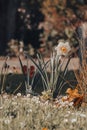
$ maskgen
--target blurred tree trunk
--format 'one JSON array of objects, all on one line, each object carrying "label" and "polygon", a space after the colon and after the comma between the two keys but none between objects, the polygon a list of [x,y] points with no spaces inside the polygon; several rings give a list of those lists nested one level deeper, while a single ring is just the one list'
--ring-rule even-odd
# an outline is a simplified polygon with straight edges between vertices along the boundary
[{"label": "blurred tree trunk", "polygon": [[20,1],[21,0],[9,0],[8,6],[7,17],[7,41],[8,41],[13,38],[15,39],[15,35],[16,23],[16,17],[17,11]]},{"label": "blurred tree trunk", "polygon": [[[5,54],[5,50],[7,46],[7,43],[12,39],[23,40],[25,44],[28,44],[29,42],[35,47],[39,46],[40,42],[39,41],[39,36],[42,30],[40,30],[39,31],[38,26],[41,21],[43,21],[43,16],[40,10],[40,3],[38,1],[30,0],[0,0],[0,55],[3,54]],[[24,19],[22,21],[20,17],[21,17],[20,13],[18,12],[18,8],[22,10],[21,5],[22,3],[23,9],[27,10],[26,11],[24,15]],[[30,21],[29,26],[31,26],[31,29],[30,30],[26,27],[25,22],[27,15],[30,15]],[[29,20],[28,21],[29,23]]]},{"label": "blurred tree trunk", "polygon": [[20,0],[7,0],[9,1],[4,0],[0,0],[0,55],[1,55],[5,54],[5,50],[7,46],[7,43],[10,39],[15,38],[15,30],[16,22],[15,24],[16,20],[16,14],[18,6],[20,2]]},{"label": "blurred tree trunk", "polygon": [[0,55],[5,53],[4,52],[4,51],[6,47],[6,29],[7,23],[6,25],[7,21],[7,13],[8,1],[4,0],[0,0]]}]

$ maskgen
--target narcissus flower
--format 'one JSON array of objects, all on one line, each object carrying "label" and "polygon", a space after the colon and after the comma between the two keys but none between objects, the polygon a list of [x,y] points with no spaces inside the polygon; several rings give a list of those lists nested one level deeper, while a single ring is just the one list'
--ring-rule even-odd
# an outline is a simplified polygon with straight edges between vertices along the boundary
[{"label": "narcissus flower", "polygon": [[71,51],[71,46],[70,48],[69,42],[66,42],[60,41],[58,45],[55,49],[57,51],[57,55],[62,56],[67,56],[70,51]]}]

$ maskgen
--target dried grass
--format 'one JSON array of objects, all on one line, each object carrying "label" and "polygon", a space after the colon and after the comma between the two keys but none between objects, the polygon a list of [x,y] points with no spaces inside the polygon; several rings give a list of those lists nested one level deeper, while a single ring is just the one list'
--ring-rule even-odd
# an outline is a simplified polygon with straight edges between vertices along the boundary
[{"label": "dried grass", "polygon": [[[82,28],[81,29],[82,29],[82,34],[80,36],[82,35],[82,37],[80,37],[80,40],[78,39],[79,40],[79,47],[80,47],[80,57],[79,58],[80,58],[80,67],[79,67],[79,70],[77,70],[75,71],[75,75],[78,82],[78,85],[77,86],[81,93],[84,94],[84,101],[86,101],[86,98],[87,98],[87,45],[86,45],[87,43],[86,42],[87,42],[87,36],[84,36],[84,31],[87,31],[87,29],[86,30],[84,30],[84,28],[83,28],[83,24],[82,24]],[[85,25],[84,26],[86,26],[87,24],[84,23]],[[86,32],[85,32],[85,35],[86,35]]]}]

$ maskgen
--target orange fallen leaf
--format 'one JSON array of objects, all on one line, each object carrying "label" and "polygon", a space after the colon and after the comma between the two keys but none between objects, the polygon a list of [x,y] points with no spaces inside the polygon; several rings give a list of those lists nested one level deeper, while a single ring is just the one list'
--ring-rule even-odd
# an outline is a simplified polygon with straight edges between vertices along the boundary
[{"label": "orange fallen leaf", "polygon": [[84,95],[80,94],[79,93],[78,89],[75,88],[75,89],[68,88],[66,92],[68,94],[68,98],[67,98],[69,102],[73,101],[74,103],[75,108],[77,105],[77,107],[81,106],[81,105],[83,101]]},{"label": "orange fallen leaf", "polygon": [[74,106],[79,107],[80,107],[83,101],[83,96],[81,96],[79,97],[74,99]]},{"label": "orange fallen leaf", "polygon": [[41,130],[48,130],[48,128],[44,128]]}]

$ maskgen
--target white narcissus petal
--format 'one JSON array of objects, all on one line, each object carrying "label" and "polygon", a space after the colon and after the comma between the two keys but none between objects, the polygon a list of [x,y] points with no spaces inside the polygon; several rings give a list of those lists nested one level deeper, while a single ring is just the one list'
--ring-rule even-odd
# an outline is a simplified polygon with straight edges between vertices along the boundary
[{"label": "white narcissus petal", "polygon": [[57,55],[62,56],[60,55],[67,56],[71,49],[70,44],[69,46],[69,42],[59,42],[58,46],[56,47],[55,48],[56,52],[57,50]]}]

